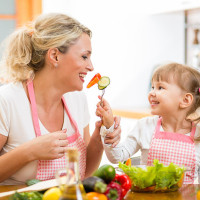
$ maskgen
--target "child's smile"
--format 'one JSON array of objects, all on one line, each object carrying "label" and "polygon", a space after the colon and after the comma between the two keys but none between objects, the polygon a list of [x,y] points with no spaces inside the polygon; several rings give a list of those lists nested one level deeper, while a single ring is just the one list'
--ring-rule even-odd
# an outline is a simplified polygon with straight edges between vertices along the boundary
[{"label": "child's smile", "polygon": [[152,84],[152,88],[150,92],[148,97],[151,108],[151,113],[155,115],[160,115],[160,116],[164,115],[168,113],[172,114],[178,111],[179,107],[179,104],[182,97],[182,91],[180,87],[178,87],[176,83],[172,80],[170,82],[160,81],[153,81]]}]

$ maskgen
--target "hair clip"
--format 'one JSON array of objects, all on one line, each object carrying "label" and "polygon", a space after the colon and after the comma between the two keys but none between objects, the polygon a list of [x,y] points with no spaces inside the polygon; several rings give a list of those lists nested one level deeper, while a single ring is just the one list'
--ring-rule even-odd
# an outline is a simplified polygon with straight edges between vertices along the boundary
[{"label": "hair clip", "polygon": [[198,88],[199,93],[200,95],[200,88]]}]

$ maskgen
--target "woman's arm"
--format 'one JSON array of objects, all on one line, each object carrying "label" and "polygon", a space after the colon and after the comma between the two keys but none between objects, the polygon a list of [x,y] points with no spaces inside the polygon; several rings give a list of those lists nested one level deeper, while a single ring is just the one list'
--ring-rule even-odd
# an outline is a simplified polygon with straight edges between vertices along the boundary
[{"label": "woman's arm", "polygon": [[103,152],[103,147],[100,135],[99,133],[100,131],[101,122],[96,122],[96,127],[92,135],[93,136],[90,136],[89,129],[89,125],[87,125],[84,129],[84,139],[87,146],[86,164],[86,171],[85,178],[91,175],[98,167],[101,161],[102,156]]},{"label": "woman's arm", "polygon": [[[67,147],[67,139],[66,130],[62,130],[57,132],[51,133],[38,137],[19,146],[9,152],[4,154],[5,155],[0,156],[0,182],[4,181],[23,167],[28,163],[35,160],[50,160],[59,158],[63,156]],[[7,137],[0,134],[0,152],[6,143]]]},{"label": "woman's arm", "polygon": [[[100,128],[102,124],[102,121],[98,121],[95,125],[95,129],[92,136],[90,138],[89,129],[89,125],[85,127],[84,132],[84,139],[87,146],[87,152],[86,169],[86,173],[85,177],[91,176],[92,173],[98,168],[101,161],[102,155],[104,150],[100,134]],[[121,129],[119,125],[120,123],[120,117],[115,117],[115,130],[111,133],[109,133],[109,139],[105,142],[108,144],[117,145],[119,142],[120,141]]]},{"label": "woman's arm", "polygon": [[[29,151],[30,147],[25,144],[26,145],[22,145],[7,153],[1,156],[0,157],[0,182],[1,182],[9,177],[25,165],[30,161]],[[3,135],[0,134],[0,147],[1,151],[2,149],[5,144],[7,140],[7,137]]]}]

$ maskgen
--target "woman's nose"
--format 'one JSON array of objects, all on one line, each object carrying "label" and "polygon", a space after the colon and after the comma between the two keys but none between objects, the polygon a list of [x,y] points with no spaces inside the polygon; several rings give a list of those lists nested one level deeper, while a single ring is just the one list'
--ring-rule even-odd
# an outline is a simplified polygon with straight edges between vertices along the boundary
[{"label": "woman's nose", "polygon": [[87,67],[87,68],[89,71],[93,71],[94,69],[92,62],[90,62]]}]

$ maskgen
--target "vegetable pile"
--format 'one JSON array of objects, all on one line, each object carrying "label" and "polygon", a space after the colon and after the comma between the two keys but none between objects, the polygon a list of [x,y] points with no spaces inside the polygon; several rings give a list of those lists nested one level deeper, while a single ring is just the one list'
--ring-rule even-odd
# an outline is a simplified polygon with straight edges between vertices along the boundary
[{"label": "vegetable pile", "polygon": [[121,168],[125,174],[126,174],[130,177],[132,184],[132,191],[174,191],[181,187],[183,181],[185,168],[184,167],[180,167],[172,163],[169,164],[169,166],[165,166],[157,160],[154,160],[153,166],[148,166],[144,169],[137,167],[136,167],[129,165],[123,164],[119,161],[119,168]]},{"label": "vegetable pile", "polygon": [[130,190],[131,186],[131,181],[127,174],[116,174],[115,168],[113,166],[109,165],[102,165],[93,175],[93,176],[86,178],[88,179],[83,180],[83,185],[87,194],[87,196],[88,200],[119,200],[123,199],[127,192]]},{"label": "vegetable pile", "polygon": [[9,199],[10,200],[42,200],[43,195],[39,192],[26,192],[20,193],[16,192],[16,193],[12,195]]}]

